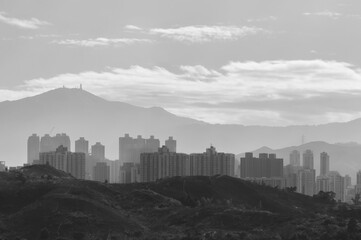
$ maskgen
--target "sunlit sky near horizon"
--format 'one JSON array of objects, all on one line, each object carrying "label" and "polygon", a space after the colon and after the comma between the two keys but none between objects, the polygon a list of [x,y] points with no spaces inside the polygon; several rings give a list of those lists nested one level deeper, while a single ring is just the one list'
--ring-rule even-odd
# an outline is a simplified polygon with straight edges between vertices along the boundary
[{"label": "sunlit sky near horizon", "polygon": [[160,106],[175,114],[214,123],[279,126],[303,124],[317,124],[346,121],[361,117],[361,31],[361,2],[357,0],[303,0],[297,1],[273,0],[224,0],[220,1],[198,0],[142,0],[112,0],[106,1],[84,0],[27,0],[0,0],[0,101],[13,100],[37,94],[59,87],[76,87],[82,84],[84,89],[105,99],[121,101],[144,107]]}]

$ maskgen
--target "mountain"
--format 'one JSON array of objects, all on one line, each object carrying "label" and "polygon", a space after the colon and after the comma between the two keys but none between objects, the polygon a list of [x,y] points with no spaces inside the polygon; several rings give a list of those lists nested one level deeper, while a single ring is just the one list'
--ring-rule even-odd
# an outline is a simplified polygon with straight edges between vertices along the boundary
[{"label": "mountain", "polygon": [[[314,166],[316,170],[316,174],[318,175],[320,170],[320,152],[327,152],[330,157],[330,170],[335,170],[340,172],[340,174],[344,175],[349,174],[355,181],[356,172],[361,169],[360,161],[361,157],[361,145],[356,143],[341,143],[331,144],[324,142],[320,141],[312,142],[297,146],[293,146],[279,149],[272,149],[267,147],[263,147],[256,150],[252,151],[257,157],[259,153],[275,153],[279,157],[284,158],[284,165],[289,164],[289,156],[290,152],[294,150],[298,150],[301,154],[301,165],[302,163],[302,153],[307,149],[313,150],[314,155]],[[244,153],[237,155],[237,158],[243,157]]]},{"label": "mountain", "polygon": [[[356,238],[340,238],[338,233],[347,230],[348,217],[329,199],[314,198],[296,193],[264,186],[227,176],[214,176],[180,177],[168,178],[149,183],[121,184],[109,184],[75,179],[70,177],[65,173],[44,165],[31,165],[14,172],[0,172],[0,239],[40,239],[44,240],[97,239],[171,239],[175,240],[196,239],[300,239],[358,239]],[[353,217],[360,221],[360,209],[354,209]],[[325,233],[330,236],[321,238]]]},{"label": "mountain", "polygon": [[26,162],[26,149],[27,139],[33,132],[42,136],[47,133],[67,133],[71,138],[73,146],[76,139],[83,136],[93,144],[98,141],[106,145],[106,156],[110,159],[118,159],[118,138],[126,133],[130,133],[134,137],[141,135],[147,139],[151,134],[160,139],[162,143],[171,135],[177,140],[177,151],[186,153],[197,152],[202,152],[211,144],[215,146],[218,151],[237,153],[259,148],[261,146],[268,146],[275,149],[298,144],[304,134],[307,141],[324,141],[332,143],[339,142],[361,142],[361,120],[357,119],[353,121],[344,123],[336,123],[313,126],[299,126],[277,127],[230,125],[212,124],[174,115],[159,107],[146,108],[134,106],[126,103],[106,100],[80,89],[59,88],[39,95],[18,100],[0,102],[0,161],[5,161],[9,165],[19,165]]}]

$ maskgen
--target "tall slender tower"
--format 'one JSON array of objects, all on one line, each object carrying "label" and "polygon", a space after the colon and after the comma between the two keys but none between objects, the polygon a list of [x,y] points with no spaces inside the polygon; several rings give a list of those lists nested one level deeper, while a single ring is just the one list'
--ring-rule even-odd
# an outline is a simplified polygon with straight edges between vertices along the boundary
[{"label": "tall slender tower", "polygon": [[86,154],[87,156],[89,153],[89,143],[84,137],[80,137],[79,139],[75,141],[75,152],[81,152]]},{"label": "tall slender tower", "polygon": [[126,162],[134,162],[133,151],[134,147],[133,146],[133,138],[128,135],[130,134],[125,134],[124,137],[119,137],[119,159],[121,163],[122,164]]},{"label": "tall slender tower", "polygon": [[34,160],[39,160],[40,143],[40,139],[38,135],[34,134],[28,138],[27,147],[27,163],[29,164],[33,164]]},{"label": "tall slender tower", "polygon": [[176,152],[176,143],[177,145],[176,139],[175,141],[171,135],[168,139],[168,140],[165,141],[165,145],[169,150],[171,152]]},{"label": "tall slender tower", "polygon": [[160,143],[159,139],[155,139],[153,135],[151,135],[149,139],[146,139],[146,143],[145,148],[142,152],[158,152],[159,146],[160,148]]},{"label": "tall slender tower", "polygon": [[93,157],[97,159],[98,161],[103,162],[105,161],[105,146],[100,143],[101,142],[96,142],[96,144],[94,145],[92,145],[91,149],[91,153]]},{"label": "tall slender tower", "polygon": [[290,154],[290,164],[293,166],[300,166],[300,152],[297,150],[293,150]]},{"label": "tall slender tower", "polygon": [[311,150],[307,149],[303,154],[303,167],[306,169],[314,169],[314,161],[313,152]]},{"label": "tall slender tower", "polygon": [[322,152],[320,155],[320,176],[326,176],[329,172],[329,156],[326,152]]}]

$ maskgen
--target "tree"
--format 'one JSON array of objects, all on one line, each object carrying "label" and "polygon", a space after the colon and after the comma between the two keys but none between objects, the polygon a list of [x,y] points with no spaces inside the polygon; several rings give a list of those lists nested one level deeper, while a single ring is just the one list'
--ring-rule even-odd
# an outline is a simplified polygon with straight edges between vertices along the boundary
[{"label": "tree", "polygon": [[288,192],[296,192],[297,188],[298,187],[287,187],[284,189]]},{"label": "tree", "polygon": [[356,193],[354,198],[350,199],[353,201],[354,205],[360,205],[361,201],[360,202],[361,198],[360,193]]},{"label": "tree", "polygon": [[356,219],[352,218],[351,218],[348,223],[347,227],[347,231],[350,233],[353,233],[357,231],[357,223]]},{"label": "tree", "polygon": [[334,192],[330,191],[331,192],[325,192],[321,191],[317,194],[313,195],[313,198],[324,203],[328,203],[333,204],[336,202],[335,199],[336,194]]}]

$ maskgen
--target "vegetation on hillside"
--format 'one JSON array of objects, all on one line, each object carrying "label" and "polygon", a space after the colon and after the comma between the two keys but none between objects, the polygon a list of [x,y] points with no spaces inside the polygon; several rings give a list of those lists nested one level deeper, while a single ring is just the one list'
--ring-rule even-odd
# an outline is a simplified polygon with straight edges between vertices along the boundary
[{"label": "vegetation on hillside", "polygon": [[75,179],[64,173],[47,166],[30,166],[14,172],[0,173],[0,240],[23,239],[31,240],[44,239],[77,239],[175,239],[248,239],[252,240],[269,239],[285,240],[312,239],[360,239],[361,207],[334,203],[331,193],[320,193],[312,197],[305,196],[290,190],[281,190],[225,176],[203,177],[177,177],[164,179],[151,183],[123,184],[109,184]]}]

